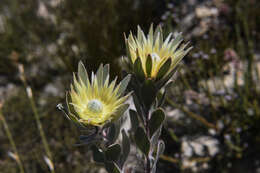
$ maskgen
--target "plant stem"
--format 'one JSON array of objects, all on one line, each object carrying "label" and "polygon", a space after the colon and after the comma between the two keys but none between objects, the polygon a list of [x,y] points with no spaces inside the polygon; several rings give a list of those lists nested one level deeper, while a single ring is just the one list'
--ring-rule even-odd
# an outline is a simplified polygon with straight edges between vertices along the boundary
[{"label": "plant stem", "polygon": [[[43,130],[37,110],[34,100],[33,95],[28,95],[30,101],[31,107],[32,107],[36,122],[40,135],[42,139],[45,150],[47,155],[51,162],[52,162],[52,157],[51,152],[49,148],[48,142],[47,142],[45,134]],[[54,165],[52,169],[49,165],[48,165],[52,173],[56,172],[54,170]],[[54,164],[52,163],[51,163],[52,165]]]},{"label": "plant stem", "polygon": [[18,67],[20,74],[21,81],[22,81],[24,86],[26,90],[27,95],[29,99],[31,107],[33,111],[33,114],[35,118],[37,126],[38,129],[42,140],[45,151],[46,152],[48,161],[45,160],[49,168],[52,173],[55,173],[54,165],[52,159],[51,151],[50,151],[48,143],[42,126],[37,109],[34,99],[31,87],[27,84],[26,75],[25,77],[23,65],[18,65]]},{"label": "plant stem", "polygon": [[19,167],[21,173],[24,173],[24,169],[22,163],[20,159],[20,157],[18,153],[18,150],[17,149],[11,133],[7,123],[3,114],[2,115],[1,106],[0,104],[0,119],[3,123],[4,128],[8,138],[12,147],[16,157],[15,158],[16,161]]},{"label": "plant stem", "polygon": [[[149,113],[146,113],[147,117],[146,115],[145,124],[145,128],[147,137],[150,138],[149,122]],[[151,165],[149,157],[149,152],[148,155],[146,157],[146,162],[145,173],[150,173],[151,170],[150,169]]]}]

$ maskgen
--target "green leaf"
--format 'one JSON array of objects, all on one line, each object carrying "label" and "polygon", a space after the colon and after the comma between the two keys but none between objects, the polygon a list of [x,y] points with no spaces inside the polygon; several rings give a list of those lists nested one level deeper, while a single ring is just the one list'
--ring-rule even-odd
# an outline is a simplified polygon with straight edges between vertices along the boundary
[{"label": "green leaf", "polygon": [[158,142],[159,138],[161,134],[162,129],[160,127],[153,135],[151,138],[151,143],[150,141],[151,145],[151,148],[154,149]]},{"label": "green leaf", "polygon": [[137,36],[138,41],[142,42],[141,43],[141,45],[146,43],[146,38],[144,33],[138,24],[137,29],[138,27]]},{"label": "green leaf", "polygon": [[165,116],[164,111],[160,108],[157,109],[152,113],[151,118],[149,121],[149,124],[150,136],[154,136],[152,135],[159,129],[163,122],[165,118]]},{"label": "green leaf", "polygon": [[161,47],[163,42],[163,38],[162,29],[160,25],[158,25],[155,30],[154,34],[154,38],[156,38],[154,41],[154,44],[157,44],[155,42],[158,42],[159,46],[160,49]]},{"label": "green leaf", "polygon": [[162,88],[171,78],[178,70],[179,65],[178,67],[178,65],[170,71],[165,77],[158,81],[157,81],[155,85],[156,85],[156,87],[158,90]]},{"label": "green leaf", "polygon": [[103,64],[101,64],[98,69],[96,73],[98,84],[98,86],[102,86],[103,82],[104,82],[103,79]]},{"label": "green leaf", "polygon": [[143,129],[144,128],[138,127],[135,133],[135,142],[138,148],[147,156],[149,154],[150,146],[150,142],[146,134]]},{"label": "green leaf", "polygon": [[116,162],[118,159],[120,155],[121,151],[121,146],[118,144],[114,144],[110,146],[109,146],[107,150],[105,152],[106,160],[111,161],[112,161]]},{"label": "green leaf", "polygon": [[79,77],[86,86],[88,85],[88,83],[89,79],[86,68],[85,67],[83,63],[82,62],[81,60],[78,64],[78,79]]},{"label": "green leaf", "polygon": [[124,129],[122,131],[122,154],[120,160],[121,166],[122,168],[130,152],[130,142],[129,138],[126,133]]},{"label": "green leaf", "polygon": [[160,92],[158,96],[157,95],[158,103],[157,107],[161,107],[163,104],[165,100],[166,96],[167,90],[165,89],[162,94]]},{"label": "green leaf", "polygon": [[161,155],[162,155],[165,149],[165,145],[163,141],[161,139],[158,143],[157,147],[157,151],[156,156],[154,163],[152,167],[152,173],[155,173],[156,171],[156,165],[158,160],[160,156]]},{"label": "green leaf", "polygon": [[161,140],[159,140],[157,150],[157,159],[158,161],[159,156],[162,155],[165,149],[165,143]]},{"label": "green leaf", "polygon": [[141,82],[142,81],[145,79],[145,74],[143,70],[141,59],[139,57],[135,60],[134,65],[134,73],[138,78]]},{"label": "green leaf", "polygon": [[94,145],[91,147],[93,154],[93,159],[95,162],[102,163],[105,161],[105,156],[102,150],[97,148],[98,147]]},{"label": "green leaf", "polygon": [[[126,49],[126,54],[129,59],[131,57],[130,52],[128,41],[128,40],[125,33],[124,34],[125,43]],[[132,61],[131,62],[132,64]]]},{"label": "green leaf", "polygon": [[151,76],[152,66],[153,65],[152,62],[152,58],[150,54],[149,54],[146,60],[146,73],[149,78]]},{"label": "green leaf", "polygon": [[144,120],[142,116],[141,117],[142,113],[142,109],[141,104],[140,104],[138,99],[135,93],[133,93],[133,101],[136,109],[140,118],[141,118],[142,122],[144,122]]},{"label": "green leaf", "polygon": [[170,41],[172,37],[172,33],[170,33],[165,40],[162,46],[162,48],[166,47],[169,43],[169,41]]},{"label": "green leaf", "polygon": [[170,49],[172,53],[173,52],[174,52],[183,40],[182,35],[182,33],[178,33],[178,34],[174,40],[172,40]]},{"label": "green leaf", "polygon": [[109,126],[107,135],[107,139],[108,139],[110,143],[111,141],[111,143],[116,140],[116,127],[115,123],[108,123],[107,125]]},{"label": "green leaf", "polygon": [[109,129],[108,134],[107,136],[110,144],[114,143],[117,139],[120,133],[121,128],[123,121],[122,123],[123,119],[124,118],[118,118],[118,120],[116,121],[114,121],[108,124]]},{"label": "green leaf", "polygon": [[137,112],[131,109],[129,111],[131,123],[133,133],[134,132],[136,131],[139,125],[138,114]]},{"label": "green leaf", "polygon": [[159,70],[159,73],[158,71],[156,78],[158,79],[156,80],[160,80],[163,76],[164,78],[164,76],[169,70],[171,66],[172,61],[170,57],[161,67]]},{"label": "green leaf", "polygon": [[152,46],[153,44],[153,37],[154,39],[153,32],[153,23],[152,23],[149,30],[149,36],[148,37],[151,42]]},{"label": "green leaf", "polygon": [[150,79],[147,79],[144,83],[142,87],[141,88],[141,97],[144,104],[147,110],[149,110],[152,104],[155,100],[157,93],[156,86],[155,88],[154,81]]},{"label": "green leaf", "polygon": [[157,98],[158,102],[157,107],[160,107],[164,104],[168,89],[170,88],[174,81],[172,80],[168,82],[165,86],[164,90],[162,94],[160,93],[157,94]]},{"label": "green leaf", "polygon": [[129,104],[125,104],[121,106],[116,110],[114,119],[112,121],[114,122],[118,120],[125,112],[128,108],[129,106]]},{"label": "green leaf", "polygon": [[103,68],[103,84],[104,84],[107,77],[109,78],[109,64],[106,64]]},{"label": "green leaf", "polygon": [[131,74],[129,74],[121,81],[120,86],[118,92],[118,94],[119,96],[124,93],[124,92],[126,89],[131,78]]}]

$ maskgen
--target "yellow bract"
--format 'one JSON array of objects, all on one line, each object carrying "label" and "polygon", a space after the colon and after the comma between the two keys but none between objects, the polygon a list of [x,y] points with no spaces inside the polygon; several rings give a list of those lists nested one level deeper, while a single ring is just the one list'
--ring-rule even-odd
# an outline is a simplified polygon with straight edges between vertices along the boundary
[{"label": "yellow bract", "polygon": [[127,86],[130,79],[129,75],[125,78],[124,78],[120,84],[116,85],[116,78],[109,84],[109,75],[108,73],[109,69],[109,65],[101,65],[96,74],[92,73],[91,79],[90,81],[84,65],[80,61],[78,69],[78,73],[77,77],[74,73],[73,79],[73,83],[71,86],[71,90],[69,93],[70,99],[71,97],[71,102],[67,101],[68,107],[73,107],[74,114],[70,108],[69,113],[69,118],[77,123],[81,123],[85,125],[89,125],[98,126],[102,125],[109,121],[113,120],[117,118],[127,109],[128,105],[124,103],[129,95],[122,97],[122,95]]},{"label": "yellow bract", "polygon": [[[180,46],[183,40],[180,33],[174,38],[172,37],[172,33],[168,35],[166,39],[163,42],[163,36],[160,25],[156,29],[154,33],[153,29],[153,25],[151,25],[149,33],[146,38],[143,31],[138,27],[137,38],[131,32],[128,38],[126,38],[126,45],[128,54],[133,65],[138,57],[141,59],[142,67],[146,77],[156,78],[157,75],[160,69],[168,59],[171,59],[171,63],[169,71],[173,70],[176,66],[181,60],[188,52],[192,48],[185,49],[188,44],[182,45]],[[152,65],[151,72],[147,72],[146,65],[147,59],[150,55],[152,60]]]}]

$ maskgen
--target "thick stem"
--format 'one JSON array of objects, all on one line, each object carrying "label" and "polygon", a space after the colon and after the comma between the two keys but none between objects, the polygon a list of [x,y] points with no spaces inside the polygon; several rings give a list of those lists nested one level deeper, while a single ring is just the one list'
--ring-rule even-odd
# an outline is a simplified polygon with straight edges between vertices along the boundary
[{"label": "thick stem", "polygon": [[[147,137],[150,139],[150,135],[149,124],[149,114],[147,111],[146,114],[147,115],[145,121],[145,128]],[[151,165],[149,157],[149,153],[146,157],[146,162],[145,173],[150,173],[151,169],[150,171]]]}]

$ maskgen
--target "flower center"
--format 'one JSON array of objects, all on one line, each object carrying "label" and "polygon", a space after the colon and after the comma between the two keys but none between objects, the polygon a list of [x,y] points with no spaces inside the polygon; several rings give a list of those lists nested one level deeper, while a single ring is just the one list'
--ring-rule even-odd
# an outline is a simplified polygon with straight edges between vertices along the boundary
[{"label": "flower center", "polygon": [[102,103],[98,100],[96,99],[92,99],[94,100],[90,100],[87,105],[87,107],[90,111],[94,113],[98,113],[102,112],[103,107]]}]

